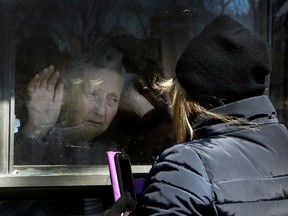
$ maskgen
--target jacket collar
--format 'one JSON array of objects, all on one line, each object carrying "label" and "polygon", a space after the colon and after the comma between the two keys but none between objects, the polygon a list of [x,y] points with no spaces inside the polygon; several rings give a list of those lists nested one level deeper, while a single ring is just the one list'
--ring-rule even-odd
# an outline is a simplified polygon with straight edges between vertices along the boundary
[{"label": "jacket collar", "polygon": [[[267,122],[273,123],[278,122],[275,109],[268,97],[264,95],[261,96],[253,97],[245,99],[231,103],[209,110],[211,112],[219,114],[228,115],[236,117],[244,118],[249,121],[260,123],[269,123]],[[235,126],[231,125],[228,123],[219,122],[219,120],[212,119],[204,116],[201,116],[195,119],[195,124],[193,124],[193,128],[195,133],[198,138],[204,137],[221,133],[229,132],[233,131],[238,130]]]},{"label": "jacket collar", "polygon": [[268,116],[275,115],[276,117],[276,112],[274,108],[274,107],[269,99],[266,95],[261,96],[253,97],[238,101],[222,106],[208,110],[211,112],[219,114],[230,115],[242,117],[248,119],[250,119],[256,116]]}]

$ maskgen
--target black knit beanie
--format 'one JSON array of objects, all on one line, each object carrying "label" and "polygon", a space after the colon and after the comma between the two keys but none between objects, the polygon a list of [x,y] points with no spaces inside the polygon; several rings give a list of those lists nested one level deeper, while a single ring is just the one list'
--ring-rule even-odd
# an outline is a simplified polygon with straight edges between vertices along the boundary
[{"label": "black knit beanie", "polygon": [[193,100],[197,101],[203,106],[207,108],[212,108],[227,103],[250,97],[262,95],[265,89],[265,77],[271,70],[271,57],[270,48],[267,42],[260,36],[253,33],[236,21],[227,16],[218,16],[209,24],[204,28],[202,32],[191,40],[182,54],[176,66],[176,76],[179,82]]}]

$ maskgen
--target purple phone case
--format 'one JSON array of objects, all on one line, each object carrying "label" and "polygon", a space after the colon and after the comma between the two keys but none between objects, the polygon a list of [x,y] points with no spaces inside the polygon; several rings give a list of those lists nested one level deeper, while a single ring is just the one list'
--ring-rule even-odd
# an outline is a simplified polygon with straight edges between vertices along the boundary
[{"label": "purple phone case", "polygon": [[120,197],[121,196],[119,184],[118,180],[117,175],[116,169],[115,162],[114,158],[116,153],[120,153],[118,152],[113,151],[109,151],[107,152],[108,158],[108,163],[110,175],[111,183],[113,191],[114,196],[114,200],[117,201]]}]

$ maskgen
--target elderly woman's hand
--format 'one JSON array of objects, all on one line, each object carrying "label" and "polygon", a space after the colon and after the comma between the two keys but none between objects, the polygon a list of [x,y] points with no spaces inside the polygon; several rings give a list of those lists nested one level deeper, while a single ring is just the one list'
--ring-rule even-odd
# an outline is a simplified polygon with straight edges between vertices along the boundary
[{"label": "elderly woman's hand", "polygon": [[122,95],[121,98],[119,109],[122,110],[130,111],[135,112],[138,116],[142,117],[148,112],[155,107],[141,94],[133,87],[129,87],[131,88],[125,90]]},{"label": "elderly woman's hand", "polygon": [[51,126],[55,124],[59,116],[61,108],[63,96],[64,84],[62,83],[57,84],[60,76],[59,72],[54,70],[54,66],[52,65],[43,70],[34,77],[29,83],[27,88],[30,98],[27,104],[28,114],[29,116],[27,124],[23,128],[22,133],[30,137],[35,138],[40,138],[44,136],[47,132]]}]

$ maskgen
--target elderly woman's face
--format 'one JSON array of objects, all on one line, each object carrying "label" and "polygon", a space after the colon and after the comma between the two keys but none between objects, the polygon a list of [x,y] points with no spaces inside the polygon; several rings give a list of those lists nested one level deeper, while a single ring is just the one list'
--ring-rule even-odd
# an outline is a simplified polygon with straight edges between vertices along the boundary
[{"label": "elderly woman's face", "polygon": [[104,69],[92,68],[85,72],[84,90],[81,95],[77,104],[77,107],[74,107],[74,111],[71,120],[72,126],[83,126],[85,135],[87,139],[91,139],[101,134],[106,131],[115,115],[117,113],[121,94],[122,93],[124,81],[122,75],[114,71],[108,69]]}]

